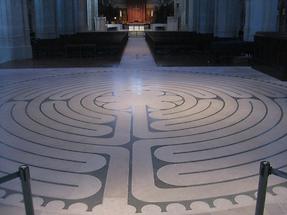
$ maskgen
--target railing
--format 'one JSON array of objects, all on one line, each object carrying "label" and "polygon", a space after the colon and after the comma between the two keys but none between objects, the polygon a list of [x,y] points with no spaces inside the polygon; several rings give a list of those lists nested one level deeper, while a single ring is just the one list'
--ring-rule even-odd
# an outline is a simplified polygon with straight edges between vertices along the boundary
[{"label": "railing", "polygon": [[287,179],[287,173],[273,168],[272,167],[270,163],[266,161],[262,161],[260,165],[260,171],[259,173],[260,175],[258,187],[257,201],[256,206],[256,211],[255,215],[263,215],[264,213],[265,202],[266,196],[267,187],[268,179],[269,175],[273,174],[274,175]]},{"label": "railing", "polygon": [[13,180],[19,177],[21,181],[22,188],[24,200],[26,215],[34,215],[34,210],[33,205],[31,188],[30,181],[30,176],[29,167],[25,165],[21,166],[20,166],[18,171],[14,173],[7,175],[1,178],[0,179],[0,184]]}]

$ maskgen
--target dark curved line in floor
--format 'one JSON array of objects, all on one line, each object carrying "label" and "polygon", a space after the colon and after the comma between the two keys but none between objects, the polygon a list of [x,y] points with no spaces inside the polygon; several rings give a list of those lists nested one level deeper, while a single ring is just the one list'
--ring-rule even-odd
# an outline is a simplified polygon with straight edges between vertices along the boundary
[{"label": "dark curved line in floor", "polygon": [[[71,117],[60,111],[57,107],[56,102],[54,104],[55,108],[54,106],[55,112],[56,112],[60,115],[64,116],[66,118],[80,122],[89,124],[94,125],[102,125],[99,123],[93,122],[89,122],[82,120],[74,118]],[[69,110],[68,103],[69,102],[66,102],[66,108],[68,108]],[[72,111],[71,108],[70,111]],[[104,123],[101,124],[104,125]],[[99,119],[98,117],[97,119]]]},{"label": "dark curved line in floor", "polygon": [[[78,136],[92,138],[99,138],[102,136],[91,136],[80,134],[64,131],[59,130],[48,126],[44,124],[41,122],[37,121],[31,117],[27,110],[27,104],[25,108],[25,113],[28,118],[33,122],[36,124],[40,125],[48,129],[54,130],[54,131],[66,134]],[[16,120],[14,116],[13,118]],[[23,124],[22,127],[24,127]],[[31,130],[30,128],[29,130]]]},{"label": "dark curved line in floor", "polygon": [[[83,129],[85,130],[94,131],[98,131],[95,129],[93,129],[82,127],[69,124],[63,122],[52,118],[45,113],[42,108],[43,103],[41,103],[39,107],[40,107],[40,111],[43,115],[44,116],[53,121],[61,125],[69,126],[73,128]],[[55,106],[55,104],[53,104],[53,108],[55,112],[57,112]],[[97,124],[95,125],[101,126],[101,124]],[[88,124],[90,123],[85,122]],[[107,125],[102,125],[105,126]],[[78,133],[73,133],[76,134]]]},{"label": "dark curved line in floor", "polygon": [[67,109],[68,107],[71,111],[80,116],[89,117],[95,119],[101,120],[101,118],[97,117],[84,114],[79,112],[75,110],[71,107],[70,102],[67,102]]},{"label": "dark curved line in floor", "polygon": [[[60,183],[52,182],[47,181],[39,179],[35,179],[32,177],[31,176],[31,181],[35,181],[44,183],[48,184],[57,185],[69,187],[79,187],[79,186],[71,184]],[[11,173],[0,170],[1,173],[5,174],[9,174]]]},{"label": "dark curved line in floor", "polygon": [[[254,174],[242,177],[239,177],[235,179],[225,180],[217,182],[206,183],[194,185],[178,186],[174,185],[178,188],[196,187],[205,186],[219,184],[230,182],[233,182],[243,180],[249,178],[256,177],[254,176],[259,176],[259,172],[258,174]],[[286,167],[287,167],[287,163],[286,165],[281,166],[276,169],[280,169]]]},{"label": "dark curved line in floor", "polygon": [[89,96],[93,95],[94,94],[90,94],[86,95],[86,96],[81,98],[80,100],[80,104],[82,108],[92,112],[96,113],[100,115],[113,116],[115,117],[117,115],[113,114],[109,115],[107,114],[101,113],[97,111],[90,109],[83,104],[83,100],[84,100]]},{"label": "dark curved line in floor", "polygon": [[[190,136],[202,134],[208,133],[221,130],[231,127],[238,124],[242,122],[246,119],[251,115],[252,111],[245,117],[246,118],[241,119],[237,122],[233,124],[220,128],[215,129],[204,132],[200,132],[195,134],[189,135],[187,136]],[[163,132],[161,133],[176,131],[180,131],[187,130],[198,127],[203,127],[201,126],[196,126],[194,127],[186,128],[178,130],[162,131],[158,131],[158,133],[159,133]],[[267,114],[265,114],[265,115],[259,122],[252,126],[253,127],[260,123],[260,122],[264,120]],[[247,129],[242,130],[235,133],[240,133],[246,130],[250,128],[249,126]],[[184,136],[174,136],[170,137],[167,138],[184,137],[186,136]],[[221,120],[215,122],[213,123],[217,123],[225,119],[219,119]],[[252,104],[251,102],[252,110],[253,108]],[[155,138],[150,138],[153,139],[157,139]],[[234,114],[233,112],[232,116]],[[211,124],[206,124],[209,125]],[[229,115],[228,117],[230,117]]]},{"label": "dark curved line in floor", "polygon": [[[195,115],[200,114],[205,111],[211,107],[212,102],[209,102],[209,105],[205,108],[197,112],[190,114],[184,115],[186,116],[175,117],[167,119],[160,119],[158,120],[157,118],[157,121],[165,120],[169,120],[178,119],[189,117]],[[186,111],[187,111],[193,108],[194,106],[193,107],[185,110]],[[167,116],[170,114],[164,114]],[[149,118],[153,118],[151,117],[149,116]],[[167,125],[171,125],[173,124],[169,124]],[[198,105],[198,102],[197,103]]]},{"label": "dark curved line in floor", "polygon": [[[19,166],[24,164],[30,166],[28,167],[33,167],[41,169],[54,171],[57,172],[69,173],[73,173],[81,175],[81,174],[90,173],[88,172],[81,172],[71,171],[56,169],[42,166],[36,165],[32,163],[24,163],[20,161],[14,159],[8,158],[4,156],[1,155],[0,157],[4,159],[5,160],[12,162],[17,163]],[[86,163],[85,161],[84,163]]]},{"label": "dark curved line in floor", "polygon": [[[287,149],[284,150],[279,152],[278,152],[272,155],[266,156],[266,157],[254,160],[244,163],[234,165],[221,168],[212,169],[208,170],[198,171],[191,172],[179,173],[179,175],[189,175],[201,173],[210,172],[221,170],[228,169],[236,167],[244,166],[250,164],[259,162],[257,163],[261,162],[260,161],[275,157],[278,155],[279,155],[283,153],[287,152]],[[286,133],[285,137],[287,135]]]},{"label": "dark curved line in floor", "polygon": [[[67,140],[60,138],[56,138],[52,136],[47,135],[39,133],[40,132],[36,132],[23,126],[16,120],[12,114],[10,116],[13,121],[25,130],[29,131],[29,132],[37,134],[37,135],[44,136],[49,138],[58,140],[66,142],[71,142],[83,145],[99,146],[107,146],[103,144],[96,144],[86,143],[75,141]],[[29,140],[28,141],[29,143]]]},{"label": "dark curved line in floor", "polygon": [[[223,102],[223,106],[218,110],[214,113],[210,115],[194,120],[191,120],[186,122],[178,123],[174,123],[166,124],[166,126],[173,125],[180,125],[187,124],[192,122],[196,122],[201,120],[206,119],[210,117],[214,116],[219,113],[224,111],[225,106],[226,108],[226,104],[227,103]],[[217,121],[211,123],[205,124],[199,126],[195,126],[186,128],[184,129],[188,129],[200,127],[207,125],[210,125],[224,120],[230,117],[239,109],[238,106],[239,106],[237,101],[236,100],[237,105],[236,110],[228,116],[226,116],[223,118]],[[176,130],[171,130],[173,131],[182,130],[180,129],[174,129]]]},{"label": "dark curved line in floor", "polygon": [[48,156],[43,154],[39,154],[34,152],[32,152],[25,150],[22,149],[14,146],[8,145],[10,144],[5,143],[0,140],[0,144],[5,145],[7,147],[11,148],[15,150],[29,154],[35,155],[40,157],[44,157],[46,158],[58,160],[71,162],[78,163],[85,163],[87,162],[75,160],[65,159],[52,156]]},{"label": "dark curved line in floor", "polygon": [[[194,135],[209,133],[210,131],[206,132],[204,132],[191,135],[172,136],[168,137],[155,137],[147,138],[151,140],[162,139],[169,139],[169,138],[171,139],[185,137],[192,137]],[[227,135],[216,138],[208,139],[194,142],[192,143],[196,143],[208,141],[219,139],[226,137],[231,136],[235,134],[238,134],[244,131],[250,129],[248,128],[243,130]],[[225,128],[222,128],[213,130],[211,131],[216,131],[224,129]],[[266,116],[268,112],[268,108],[267,110],[267,113],[264,115]],[[259,122],[254,125],[254,126],[260,123],[261,122]],[[263,117],[261,121],[264,120],[265,116],[264,118]],[[187,144],[191,144],[189,143],[184,143]],[[178,144],[173,144],[176,145],[180,145]],[[230,127],[229,125],[228,127]],[[182,143],[181,145],[183,145]]]},{"label": "dark curved line in floor", "polygon": [[[182,163],[190,163],[201,162],[206,161],[215,160],[228,157],[232,157],[236,155],[245,154],[247,152],[251,152],[261,148],[263,148],[276,142],[273,141],[271,142],[270,142],[266,144],[256,147],[253,148],[248,150],[242,151],[235,153],[223,156],[213,157],[209,157],[211,158],[205,159],[195,160],[187,162],[179,162]],[[287,134],[284,134],[282,138],[286,136]]]},{"label": "dark curved line in floor", "polygon": [[[73,152],[86,154],[93,155],[93,154],[102,155],[103,153],[89,152],[77,150],[73,150],[65,148],[58,147],[54,146],[47,145],[42,143],[27,139],[17,135],[11,132],[5,128],[1,126],[0,126],[3,130],[12,136],[13,136],[24,141],[28,142],[32,144],[46,148],[56,149],[57,150],[69,152]],[[106,145],[101,145],[97,144],[96,146],[102,147],[106,147]],[[68,142],[66,143],[70,142],[65,140],[62,142]]]},{"label": "dark curved line in floor", "polygon": [[[223,147],[232,145],[236,145],[236,144],[244,142],[252,139],[255,138],[259,137],[259,136],[268,132],[272,129],[276,127],[282,120],[283,116],[282,118],[282,110],[281,113],[280,119],[273,128],[268,129],[268,130],[261,133],[260,134],[253,137],[251,137],[247,139],[236,142],[231,144],[225,145]],[[186,145],[197,144],[203,142],[214,140],[222,138],[221,136],[220,138],[216,138],[209,140],[203,140],[192,142],[182,143],[176,144],[172,144],[178,146],[182,145]],[[210,148],[212,149],[221,148],[221,146],[217,147]],[[164,145],[161,147],[168,146],[173,146],[171,145]],[[230,136],[228,134],[227,136],[223,136],[223,138]],[[152,138],[155,139],[160,139],[158,138]],[[279,106],[281,110],[283,109]],[[170,137],[168,138],[172,138],[174,137]],[[165,139],[167,138],[163,138],[161,139]],[[206,150],[208,149],[203,149]],[[191,152],[193,152],[192,150]],[[176,152],[175,154],[177,154]]]},{"label": "dark curved line in floor", "polygon": [[[253,137],[247,138],[249,139],[241,140],[241,141],[226,145],[222,146],[213,147],[206,149],[200,150],[188,151],[185,153],[193,152],[206,151],[210,149],[215,149],[229,146],[234,145],[236,145],[246,141],[250,140],[254,138],[256,138],[268,132],[272,129],[273,129],[277,126],[279,125],[283,118],[283,112],[284,112],[281,107],[281,106],[277,104],[277,105],[281,111],[279,112],[281,113],[280,118],[276,124],[271,128]],[[195,142],[191,143],[193,142],[188,143],[176,144],[177,145],[185,145],[194,144],[202,142],[205,142],[203,141],[197,141],[199,142]],[[186,152],[180,152],[178,153],[173,153],[176,154],[181,154]],[[168,144],[167,146],[169,146]]]},{"label": "dark curved line in floor", "polygon": [[[172,115],[178,114],[189,110],[196,106],[198,103],[198,99],[196,99],[196,103],[192,106],[187,108],[188,109],[172,112],[174,113],[166,114],[162,114],[163,116]],[[192,97],[193,97],[197,98],[195,96],[187,92],[185,92],[181,90],[176,90],[183,93],[184,94],[186,94]],[[183,96],[184,100],[184,102],[185,104],[186,100]],[[168,89],[171,90],[173,89]]]}]

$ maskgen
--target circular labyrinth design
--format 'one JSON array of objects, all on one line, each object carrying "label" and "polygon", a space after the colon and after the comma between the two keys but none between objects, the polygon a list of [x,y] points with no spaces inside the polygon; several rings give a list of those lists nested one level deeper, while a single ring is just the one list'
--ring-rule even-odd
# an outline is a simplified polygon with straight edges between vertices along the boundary
[{"label": "circular labyrinth design", "polygon": [[[95,211],[103,214],[112,207],[118,207],[126,213],[172,210],[178,208],[192,209],[195,202],[202,201],[214,206],[218,198],[226,198],[235,203],[235,197],[243,194],[254,196],[257,185],[259,162],[268,159],[274,167],[287,171],[287,113],[287,89],[281,86],[261,81],[234,77],[227,77],[204,74],[181,73],[177,74],[148,73],[135,78],[124,73],[119,75],[109,73],[96,73],[70,74],[46,77],[1,86],[0,127],[0,145],[1,149],[0,166],[0,176],[13,172],[22,164],[28,164],[31,168],[33,194],[38,198],[42,208],[65,210]],[[17,180],[2,184],[2,200],[17,201],[10,197],[22,191]],[[285,182],[279,178],[271,178],[269,185],[276,186]]]}]

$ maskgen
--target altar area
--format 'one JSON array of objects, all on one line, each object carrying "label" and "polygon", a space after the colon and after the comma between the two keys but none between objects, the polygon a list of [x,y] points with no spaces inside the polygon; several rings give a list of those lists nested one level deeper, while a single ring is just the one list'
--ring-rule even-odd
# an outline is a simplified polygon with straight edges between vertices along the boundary
[{"label": "altar area", "polygon": [[[117,4],[101,5],[100,8],[99,17],[95,18],[96,28],[95,26],[95,31],[127,31],[131,33],[131,35],[142,35],[146,31],[178,31],[178,19],[174,15],[174,5],[170,3],[171,4],[159,4],[161,3],[152,4],[146,0],[126,0],[124,4]],[[108,10],[111,13],[107,13]]]},{"label": "altar area", "polygon": [[127,25],[128,31],[134,32],[132,31],[141,32],[145,31],[145,30],[150,28],[150,24],[146,23],[128,23]]}]

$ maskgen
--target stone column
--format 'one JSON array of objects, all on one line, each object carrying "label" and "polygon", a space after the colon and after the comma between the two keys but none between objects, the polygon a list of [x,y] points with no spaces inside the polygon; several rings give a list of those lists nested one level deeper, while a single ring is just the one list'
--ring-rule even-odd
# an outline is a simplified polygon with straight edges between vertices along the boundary
[{"label": "stone column", "polygon": [[76,32],[75,21],[75,11],[76,9],[74,5],[75,5],[75,1],[73,0],[57,0],[57,30],[59,35],[73,34]]},{"label": "stone column", "polygon": [[272,0],[245,0],[245,8],[246,13],[244,31],[244,40],[249,41],[253,41],[255,33],[259,31],[277,31],[277,25],[278,5],[278,1]]},{"label": "stone column", "polygon": [[56,4],[56,0],[35,0],[35,12],[36,32],[36,38],[40,38],[44,39],[51,38],[55,38],[58,36],[57,31],[57,23]]},{"label": "stone column", "polygon": [[214,7],[215,5],[214,0],[191,0],[189,8],[192,8],[192,15],[190,12],[190,16],[193,16],[189,18],[191,24],[189,25],[191,30],[200,33],[213,33],[214,27]]},{"label": "stone column", "polygon": [[189,0],[187,9],[188,7],[187,19],[188,19],[187,23],[187,27],[189,31],[197,31],[197,15],[196,15],[197,13],[196,8],[197,10],[196,5],[196,0]]},{"label": "stone column", "polygon": [[177,17],[178,15],[178,8],[179,4],[178,1],[180,0],[175,0],[173,1],[174,3],[174,16]]},{"label": "stone column", "polygon": [[240,24],[241,13],[242,9],[241,0],[215,0],[215,17],[214,36],[219,37],[231,37],[238,37],[240,28]]},{"label": "stone column", "polygon": [[174,17],[176,17],[178,21],[178,30],[188,30],[188,25],[187,27],[188,19],[187,21],[188,12],[188,8],[189,0],[175,0],[174,3]]},{"label": "stone column", "polygon": [[88,30],[91,31],[95,31],[95,18],[98,17],[98,0],[87,0],[87,14]]},{"label": "stone column", "polygon": [[186,2],[190,0],[180,0],[179,3],[179,22],[180,20],[179,25],[179,30],[187,30],[187,20],[186,15],[187,17],[187,13],[188,7],[187,9],[188,3]]},{"label": "stone column", "polygon": [[180,30],[188,30],[188,19],[189,1],[191,0],[182,0],[181,3],[180,7],[181,13],[181,17]]},{"label": "stone column", "polygon": [[84,32],[88,31],[87,13],[87,0],[73,0],[75,1],[74,5],[75,9],[74,8],[75,14],[75,28],[76,32]]},{"label": "stone column", "polygon": [[0,0],[0,15],[1,13],[0,20],[0,63],[10,60],[32,58],[32,52],[30,42],[30,35],[28,21],[27,8],[27,4],[26,0]]}]

